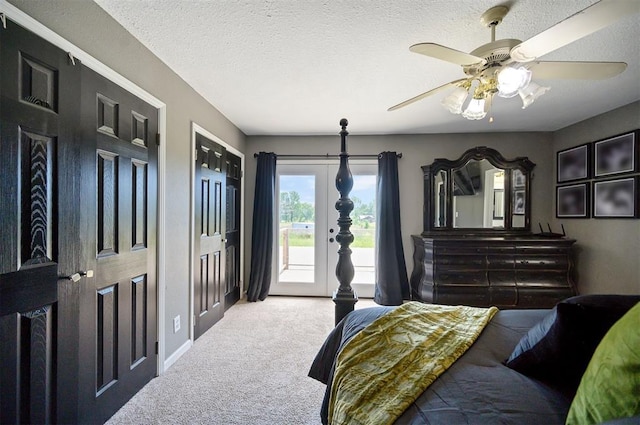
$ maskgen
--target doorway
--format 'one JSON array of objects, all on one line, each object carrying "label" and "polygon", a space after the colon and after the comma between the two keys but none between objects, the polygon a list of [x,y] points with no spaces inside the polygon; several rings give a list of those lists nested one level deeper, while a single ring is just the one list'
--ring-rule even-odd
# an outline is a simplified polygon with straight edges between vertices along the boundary
[{"label": "doorway", "polygon": [[194,339],[196,339],[224,316],[224,306],[223,289],[226,285],[224,240],[226,232],[226,210],[224,206],[226,202],[226,185],[225,148],[200,134],[196,134],[195,199],[194,271]]},{"label": "doorway", "polygon": [[242,289],[241,271],[243,266],[242,245],[243,207],[242,203],[244,155],[195,123],[192,123],[192,136],[194,163],[191,188],[193,197],[192,212],[192,226],[193,244],[191,273],[192,279],[192,322],[190,338],[194,341],[224,316],[225,311],[239,300]]},{"label": "doorway", "polygon": [[[338,169],[337,161],[307,162],[278,161],[276,187],[277,212],[276,217],[276,254],[275,263],[276,277],[271,287],[270,294],[300,296],[329,296],[338,286],[335,270],[339,245],[334,239],[339,229],[337,225],[338,213],[334,206],[339,196],[335,186],[335,179]],[[355,274],[352,285],[360,297],[373,297],[375,278],[375,235],[376,215],[375,206],[377,165],[375,161],[354,162],[350,166],[354,182],[350,197],[355,204],[351,216],[353,223],[351,228],[354,238],[351,248]]]},{"label": "doorway", "polygon": [[225,297],[225,311],[240,299],[241,287],[241,245],[241,223],[242,217],[241,213],[242,201],[242,158],[234,154],[227,149],[226,154],[226,222],[225,245],[226,260]]}]

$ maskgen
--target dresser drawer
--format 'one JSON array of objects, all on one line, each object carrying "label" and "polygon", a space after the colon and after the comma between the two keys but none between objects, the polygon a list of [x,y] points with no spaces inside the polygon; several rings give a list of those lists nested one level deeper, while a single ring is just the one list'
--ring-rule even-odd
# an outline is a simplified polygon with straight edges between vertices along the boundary
[{"label": "dresser drawer", "polygon": [[569,265],[568,258],[565,256],[556,256],[534,255],[529,255],[527,256],[517,256],[515,259],[515,265],[516,269],[543,269],[562,270],[566,270]]},{"label": "dresser drawer", "polygon": [[486,255],[487,251],[487,247],[480,245],[468,245],[462,244],[456,245],[452,244],[450,245],[440,245],[434,246],[434,256],[465,255]]},{"label": "dresser drawer", "polygon": [[513,256],[503,255],[495,255],[489,254],[487,257],[487,266],[489,270],[498,269],[503,270],[501,269],[513,270],[515,267],[515,260]]},{"label": "dresser drawer", "polygon": [[495,244],[497,245],[490,245],[488,248],[488,255],[514,255],[516,252],[516,248],[515,246],[510,244],[508,246],[507,244],[499,245]]},{"label": "dresser drawer", "polygon": [[563,288],[552,288],[537,287],[533,288],[518,288],[518,305],[525,305],[529,308],[551,308],[561,301],[567,298],[575,295],[574,291],[569,287]]},{"label": "dresser drawer", "polygon": [[518,287],[526,286],[533,287],[570,287],[567,277],[567,273],[560,271],[549,271],[527,270],[517,270],[515,276]]},{"label": "dresser drawer", "polygon": [[515,247],[515,253],[518,255],[548,255],[553,256],[560,255],[558,256],[566,255],[570,252],[568,248],[555,246],[537,246],[519,246]]},{"label": "dresser drawer", "polygon": [[452,269],[461,268],[480,268],[484,269],[486,266],[486,257],[481,255],[444,255],[438,257],[434,259],[434,263],[436,267],[440,270],[444,267],[448,267]]},{"label": "dresser drawer", "polygon": [[470,270],[472,271],[456,271],[444,272],[436,271],[434,278],[434,285],[473,285],[488,286],[487,274],[486,271]]},{"label": "dresser drawer", "polygon": [[515,270],[488,270],[488,281],[491,286],[516,286],[516,275]]},{"label": "dresser drawer", "polygon": [[469,286],[455,285],[451,286],[446,285],[435,287],[434,297],[434,302],[439,304],[456,305],[463,305],[481,307],[488,307],[492,305],[489,292],[485,286]]},{"label": "dresser drawer", "polygon": [[517,287],[514,285],[510,286],[491,286],[489,289],[490,300],[492,305],[503,307],[515,307],[518,303],[518,296]]}]

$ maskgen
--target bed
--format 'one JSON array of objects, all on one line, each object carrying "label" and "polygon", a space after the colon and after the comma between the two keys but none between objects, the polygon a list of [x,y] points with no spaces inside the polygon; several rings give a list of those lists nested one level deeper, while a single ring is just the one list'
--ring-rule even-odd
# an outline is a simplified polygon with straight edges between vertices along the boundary
[{"label": "bed", "polygon": [[[551,310],[504,310],[496,313],[475,342],[454,364],[441,375],[395,420],[395,424],[564,424],[582,374],[594,350],[611,326],[640,301],[640,296],[608,296],[576,296],[563,301]],[[322,423],[326,424],[335,362],[338,353],[353,337],[377,319],[397,308],[380,306],[360,309],[348,314],[331,332],[312,363],[309,376],[327,385],[321,412]],[[516,370],[504,364],[516,350],[524,348],[525,359]],[[640,416],[623,420],[619,423],[640,424]],[[523,339],[531,343],[536,339],[537,343],[522,346]],[[531,357],[532,348],[537,347],[537,353]]]},{"label": "bed", "polygon": [[[336,275],[340,284],[333,297],[336,307],[336,325],[318,352],[310,368],[309,376],[327,385],[320,415],[323,424],[462,424],[581,424],[585,423],[640,424],[640,295],[583,295],[562,300],[551,309],[498,310],[493,307],[486,309],[481,325],[464,344],[455,346],[453,355],[429,339],[439,340],[459,327],[456,320],[464,321],[478,312],[472,307],[443,306],[412,302],[393,307],[383,306],[353,310],[357,297],[350,285],[353,274],[349,245],[352,241],[349,214],[354,205],[348,197],[353,183],[348,165],[346,119],[342,119],[340,166],[335,182],[341,198],[335,205],[340,214],[337,241],[340,245]],[[429,311],[463,311],[452,321],[445,315],[432,324]],[[429,320],[415,322],[412,312]],[[392,334],[394,326],[403,330],[399,335]],[[421,322],[430,330],[422,333]],[[421,366],[434,363],[432,370]],[[410,326],[403,325],[405,320],[412,321]],[[426,345],[440,349],[425,350]],[[405,341],[399,350],[398,341]],[[406,373],[417,369],[421,373]],[[407,347],[413,352],[402,351]]]}]

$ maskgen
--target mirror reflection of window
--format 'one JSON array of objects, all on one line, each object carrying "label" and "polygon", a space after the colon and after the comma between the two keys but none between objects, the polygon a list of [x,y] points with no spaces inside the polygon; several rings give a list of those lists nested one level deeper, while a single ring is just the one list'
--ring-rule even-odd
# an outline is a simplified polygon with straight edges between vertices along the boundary
[{"label": "mirror reflection of window", "polygon": [[434,223],[433,223],[435,227],[442,227],[446,226],[446,204],[447,192],[446,177],[447,173],[444,171],[440,171],[435,175],[434,184],[435,210],[434,219]]},{"label": "mirror reflection of window", "polygon": [[504,170],[494,168],[487,171],[487,179],[492,181],[488,183],[492,185],[493,195],[493,202],[490,204],[492,207],[491,221],[486,223],[486,228],[504,228],[504,222],[505,200],[504,194],[505,182],[505,174]]},{"label": "mirror reflection of window", "polygon": [[493,217],[494,221],[497,220],[504,220],[504,189],[494,189]]}]

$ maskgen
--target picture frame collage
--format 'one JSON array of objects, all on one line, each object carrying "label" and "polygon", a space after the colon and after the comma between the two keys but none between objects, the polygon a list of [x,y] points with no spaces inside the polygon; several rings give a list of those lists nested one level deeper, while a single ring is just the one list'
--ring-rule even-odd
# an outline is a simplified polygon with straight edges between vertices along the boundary
[{"label": "picture frame collage", "polygon": [[639,212],[640,156],[640,129],[558,151],[556,159],[557,180],[556,193],[556,218],[639,218]]}]

